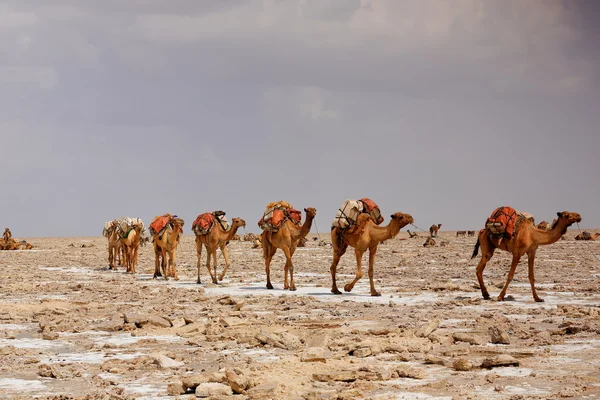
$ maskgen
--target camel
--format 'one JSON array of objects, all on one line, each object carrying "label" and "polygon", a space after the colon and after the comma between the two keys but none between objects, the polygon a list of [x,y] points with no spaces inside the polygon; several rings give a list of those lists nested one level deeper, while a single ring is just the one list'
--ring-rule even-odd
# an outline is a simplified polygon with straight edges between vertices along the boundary
[{"label": "camel", "polygon": [[[169,215],[169,222],[162,231],[162,235],[158,232],[152,232],[155,256],[155,271],[153,277],[154,279],[163,275],[165,280],[168,280],[168,277],[172,277],[176,280],[179,280],[176,268],[176,250],[180,240],[184,224],[184,219]],[[167,255],[169,259],[167,264]],[[162,266],[162,275],[160,270]]]},{"label": "camel", "polygon": [[349,245],[354,248],[357,262],[357,273],[355,279],[343,287],[346,292],[350,292],[358,281],[363,276],[362,267],[362,256],[368,249],[369,253],[369,265],[368,274],[370,282],[370,292],[371,296],[380,296],[380,293],[375,289],[373,280],[374,268],[374,263],[377,249],[380,242],[395,237],[403,227],[414,222],[413,218],[411,215],[398,212],[391,215],[391,222],[386,226],[380,226],[376,225],[368,214],[363,213],[359,215],[356,222],[356,226],[343,230],[334,226],[331,232],[331,236],[333,247],[333,260],[330,270],[332,278],[332,287],[331,292],[334,294],[341,294],[337,287],[336,278],[337,266],[341,257],[346,251]]},{"label": "camel", "polygon": [[599,232],[592,236],[589,232],[585,231],[584,232],[579,234],[575,236],[575,240],[596,240],[596,238],[600,237],[600,232]]},{"label": "camel", "polygon": [[302,238],[300,238],[298,242],[297,247],[306,247],[306,245],[307,241],[308,241],[306,237]]},{"label": "camel", "polygon": [[[299,240],[305,237],[310,231],[312,224],[317,212],[315,208],[309,207],[304,209],[306,216],[305,221],[302,226],[298,226],[287,217],[277,232],[263,231],[261,236],[262,240],[263,254],[267,279],[267,283],[266,288],[273,289],[270,278],[270,265],[273,257],[277,249],[281,249],[285,255],[286,261],[284,269],[284,290],[296,291],[294,276],[294,269],[292,261],[292,257],[297,247]],[[288,271],[290,278],[289,283],[288,281]]]},{"label": "camel", "polygon": [[136,225],[129,231],[125,237],[121,238],[121,244],[123,251],[123,258],[124,264],[126,268],[126,272],[129,273],[135,274],[135,266],[138,260],[138,252],[141,240],[142,226]]},{"label": "camel", "polygon": [[456,233],[456,237],[460,237],[459,236],[465,237],[466,235],[466,231],[457,231]]},{"label": "camel", "polygon": [[108,250],[109,254],[108,258],[109,264],[109,269],[117,270],[115,262],[118,258],[118,264],[121,265],[122,258],[120,254],[122,250],[121,239],[117,231],[117,228],[119,221],[115,219],[112,222],[109,228],[105,231],[108,239]]},{"label": "camel", "polygon": [[479,247],[481,246],[482,256],[476,270],[476,273],[483,297],[486,301],[490,297],[483,280],[483,272],[487,263],[492,257],[496,249],[500,249],[512,253],[512,262],[506,282],[501,292],[498,297],[498,301],[502,301],[504,298],[509,285],[513,278],[516,268],[521,257],[526,254],[528,258],[528,274],[533,296],[536,302],[543,302],[536,292],[534,274],[534,262],[537,249],[540,245],[546,245],[551,244],[559,240],[566,232],[568,227],[575,223],[581,222],[581,216],[577,213],[564,211],[557,213],[558,217],[556,222],[549,231],[539,230],[531,221],[523,219],[519,227],[510,240],[499,238],[494,238],[491,234],[488,228],[482,229],[479,233],[477,241],[472,255],[472,259],[477,256]]},{"label": "camel", "polygon": [[474,237],[475,235],[475,231],[473,230],[468,230],[467,232],[467,236],[470,237]]},{"label": "camel", "polygon": [[[207,253],[207,257],[206,266],[211,277],[212,282],[217,285],[217,249],[220,248],[225,260],[225,267],[218,279],[218,281],[222,281],[230,265],[226,244],[235,236],[238,229],[247,225],[242,218],[233,218],[231,226],[228,230],[224,230],[223,226],[216,220],[211,229],[205,235],[196,234],[197,266],[198,273],[197,282],[199,285],[201,282],[200,274],[201,264],[202,246],[206,247]],[[214,275],[211,270],[210,263],[211,255],[213,259]]]},{"label": "camel", "polygon": [[415,232],[410,232],[410,230],[407,230],[408,233],[410,238],[417,238],[419,237],[417,233]]},{"label": "camel", "polygon": [[9,242],[12,237],[12,234],[9,228],[5,228],[5,230],[3,234],[3,238],[5,242]]},{"label": "camel", "polygon": [[429,229],[430,235],[433,239],[433,237],[437,237],[437,234],[442,225],[443,224],[439,224],[435,225],[434,223]]}]

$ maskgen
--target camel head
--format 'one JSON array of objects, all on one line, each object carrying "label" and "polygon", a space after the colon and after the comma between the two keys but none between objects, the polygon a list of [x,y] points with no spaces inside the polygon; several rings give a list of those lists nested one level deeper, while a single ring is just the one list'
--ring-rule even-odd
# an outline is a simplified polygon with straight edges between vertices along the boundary
[{"label": "camel head", "polygon": [[232,226],[241,227],[246,227],[246,223],[243,219],[239,218],[233,218],[232,221]]},{"label": "camel head", "polygon": [[397,212],[391,215],[392,222],[393,221],[399,222],[401,227],[405,226],[409,224],[412,224],[414,221],[413,217],[409,214],[405,214],[400,212]]},{"label": "camel head", "polygon": [[304,208],[306,215],[308,218],[309,216],[314,218],[316,215],[317,211],[316,209],[312,207],[307,207],[309,208]]},{"label": "camel head", "polygon": [[561,212],[557,212],[558,220],[557,222],[561,220],[565,221],[567,224],[566,226],[568,227],[577,222],[578,223],[582,221],[582,220],[581,216],[577,213],[565,211]]}]

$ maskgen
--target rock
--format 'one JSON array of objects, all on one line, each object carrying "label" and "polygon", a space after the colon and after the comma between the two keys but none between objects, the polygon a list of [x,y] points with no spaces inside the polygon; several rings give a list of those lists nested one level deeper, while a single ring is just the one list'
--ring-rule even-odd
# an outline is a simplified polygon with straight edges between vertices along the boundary
[{"label": "rock", "polygon": [[44,332],[42,335],[43,340],[54,340],[58,339],[59,335],[58,333],[54,332]]},{"label": "rock", "polygon": [[307,349],[302,353],[301,358],[301,362],[321,362],[326,363],[328,358],[332,356],[329,350],[321,347],[312,347]]},{"label": "rock", "polygon": [[226,328],[228,327],[232,327],[246,324],[246,321],[238,317],[233,318],[229,318],[225,317],[227,318],[220,318],[219,322],[222,326]]},{"label": "rock", "polygon": [[486,358],[482,363],[481,368],[490,368],[508,366],[519,366],[519,361],[513,357],[509,355],[502,354],[497,356]]},{"label": "rock", "polygon": [[489,328],[489,332],[491,339],[491,343],[496,344],[510,344],[510,339],[507,333],[499,328],[497,327],[491,327]]},{"label": "rock", "polygon": [[234,305],[238,303],[228,295],[218,299],[217,302],[222,305]]},{"label": "rock", "polygon": [[466,359],[461,358],[454,361],[453,366],[453,368],[457,371],[469,371],[473,369],[473,366],[472,362]]},{"label": "rock", "polygon": [[180,328],[186,326],[186,322],[184,318],[182,317],[176,317],[168,320],[170,322],[172,327],[175,328]]},{"label": "rock", "polygon": [[183,366],[184,364],[183,362],[174,360],[168,357],[163,354],[158,353],[154,353],[149,356],[159,365],[159,367],[164,369],[171,368],[178,368]]},{"label": "rock", "polygon": [[124,318],[125,323],[129,323],[134,324],[137,328],[142,328],[147,325],[160,327],[165,328],[171,327],[171,323],[166,319],[157,315],[153,314],[145,313],[137,313],[125,313]]},{"label": "rock", "polygon": [[272,399],[274,394],[278,388],[278,383],[274,382],[269,382],[262,384],[258,385],[248,390],[247,393],[250,399]]},{"label": "rock", "polygon": [[233,394],[232,388],[227,385],[219,383],[203,383],[196,387],[195,393],[196,397],[207,398],[214,398],[220,396],[229,396]]},{"label": "rock", "polygon": [[403,378],[424,379],[427,375],[425,371],[425,370],[408,366],[397,366],[396,369],[399,378]]},{"label": "rock", "polygon": [[271,346],[283,349],[287,349],[287,345],[283,343],[281,339],[274,335],[261,331],[262,332],[258,334],[254,337],[261,343],[271,345]]},{"label": "rock", "polygon": [[206,331],[206,324],[199,322],[193,322],[195,323],[188,324],[184,326],[180,327],[175,330],[177,334],[178,335],[184,337],[196,334],[204,334]]},{"label": "rock", "polygon": [[182,382],[180,381],[178,382],[172,382],[167,385],[167,394],[170,396],[177,396],[186,393],[186,389],[183,386]]},{"label": "rock", "polygon": [[245,394],[247,389],[249,385],[248,379],[239,374],[232,370],[228,369],[226,372],[226,377],[227,381],[234,393],[239,394]]},{"label": "rock", "polygon": [[185,391],[191,390],[195,390],[200,384],[205,383],[208,381],[207,377],[204,375],[196,374],[194,375],[188,375],[181,378],[181,382],[183,387]]},{"label": "rock", "polygon": [[99,324],[93,329],[97,330],[113,332],[122,330],[123,328],[124,320],[123,316],[120,315],[116,316],[116,315],[112,317],[107,321]]},{"label": "rock", "polygon": [[56,379],[61,377],[61,375],[56,369],[54,366],[45,364],[41,364],[38,368],[38,375],[42,377],[52,378]]},{"label": "rock", "polygon": [[294,350],[298,349],[302,347],[302,343],[300,339],[295,335],[288,332],[284,332],[279,335],[283,344],[285,345],[288,350]]},{"label": "rock", "polygon": [[340,371],[342,372],[337,372],[321,374],[313,374],[313,379],[318,381],[325,382],[336,382],[334,381],[343,382],[353,382],[360,378],[361,374],[357,371]]},{"label": "rock", "polygon": [[453,338],[455,342],[464,342],[468,343],[472,345],[480,345],[484,343],[484,341],[480,338],[472,334],[460,332],[458,332],[453,334]]},{"label": "rock", "polygon": [[352,355],[355,357],[363,358],[372,355],[372,351],[371,348],[367,347],[362,347],[352,351]]},{"label": "rock", "polygon": [[443,358],[435,355],[429,354],[425,357],[425,362],[426,364],[445,365],[447,362],[448,361]]},{"label": "rock", "polygon": [[437,329],[440,323],[440,319],[434,319],[427,324],[418,329],[416,333],[414,334],[418,337],[427,337]]}]

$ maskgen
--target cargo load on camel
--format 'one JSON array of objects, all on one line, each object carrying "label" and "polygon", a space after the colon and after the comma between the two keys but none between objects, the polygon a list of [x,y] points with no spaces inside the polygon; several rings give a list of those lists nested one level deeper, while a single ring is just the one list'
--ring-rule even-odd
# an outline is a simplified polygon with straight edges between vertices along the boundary
[{"label": "cargo load on camel", "polygon": [[338,210],[334,219],[332,222],[332,228],[346,229],[356,224],[358,217],[361,213],[365,213],[369,214],[372,220],[379,226],[384,220],[381,215],[381,211],[376,203],[370,199],[366,198],[358,200],[347,199]]},{"label": "cargo load on camel", "polygon": [[222,211],[215,211],[211,213],[206,213],[200,214],[192,224],[192,230],[195,234],[200,235],[205,235],[209,233],[212,229],[216,221],[225,231],[229,230],[229,224],[225,215],[226,213]]},{"label": "cargo load on camel", "polygon": [[263,231],[277,232],[286,220],[290,220],[296,225],[300,225],[301,221],[301,212],[293,208],[291,204],[283,200],[278,202],[273,202],[268,204],[262,218],[259,220],[258,225]]},{"label": "cargo load on camel", "polygon": [[531,214],[519,211],[507,206],[504,206],[496,208],[487,220],[485,225],[489,230],[493,236],[505,238],[510,240],[514,236],[523,220],[527,220],[534,223],[534,218]]},{"label": "cargo load on camel", "polygon": [[[165,229],[169,226],[174,227],[173,223],[174,219],[179,217],[177,215],[169,214],[164,215],[155,217],[152,221],[150,225],[150,232],[152,236],[156,236],[161,237]],[[180,226],[181,232],[183,232],[182,228]]]},{"label": "cargo load on camel", "polygon": [[104,237],[108,238],[110,235],[113,229],[114,224],[113,226],[114,221],[108,221],[104,223],[103,233],[102,231],[102,233]]},{"label": "cargo load on camel", "polygon": [[142,237],[146,236],[146,229],[143,221],[139,218],[124,217],[118,222],[117,229],[118,234],[121,238],[125,238],[129,235],[130,231],[136,228],[140,228],[140,236]]}]

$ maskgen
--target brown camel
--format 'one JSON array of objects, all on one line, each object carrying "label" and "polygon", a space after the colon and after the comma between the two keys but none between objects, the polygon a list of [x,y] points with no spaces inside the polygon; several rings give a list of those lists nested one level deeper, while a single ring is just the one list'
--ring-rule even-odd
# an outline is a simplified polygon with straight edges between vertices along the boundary
[{"label": "brown camel", "polygon": [[140,244],[142,229],[143,229],[140,225],[136,225],[128,232],[126,237],[121,238],[121,244],[123,251],[123,258],[124,264],[126,268],[126,272],[129,273],[135,274],[135,267],[137,263],[138,259],[138,252]]},{"label": "brown camel", "polygon": [[434,247],[436,244],[435,240],[431,237],[427,237],[425,243],[424,242],[423,247],[427,247],[426,248],[430,247]]},{"label": "brown camel", "polygon": [[[309,207],[304,209],[306,216],[303,226],[298,226],[287,217],[277,232],[263,231],[262,238],[263,256],[265,260],[265,267],[267,279],[267,289],[273,289],[270,278],[270,265],[273,257],[277,249],[281,249],[285,255],[286,261],[284,269],[284,289],[292,291],[296,290],[294,278],[294,269],[292,261],[292,257],[297,247],[299,240],[305,237],[310,231],[312,224],[317,212],[315,208]],[[288,284],[288,273],[289,271],[290,279]]]},{"label": "brown camel", "polygon": [[467,236],[470,237],[474,237],[476,232],[477,231],[472,230],[468,230],[467,232]]},{"label": "brown camel", "polygon": [[500,249],[512,253],[512,261],[507,280],[501,292],[498,297],[499,302],[504,299],[508,286],[512,280],[520,258],[527,253],[528,259],[528,274],[533,296],[536,302],[544,301],[538,296],[535,288],[534,269],[534,263],[536,252],[538,246],[551,244],[559,240],[566,232],[568,227],[576,222],[580,222],[582,217],[577,213],[565,211],[557,213],[558,217],[557,221],[552,228],[548,231],[537,229],[531,221],[525,219],[521,221],[521,224],[510,240],[493,237],[488,228],[481,230],[474,248],[472,259],[477,256],[479,247],[481,246],[482,256],[476,270],[477,277],[484,299],[489,299],[489,294],[485,286],[483,279],[483,272],[487,263],[493,255],[496,249]]},{"label": "brown camel", "polygon": [[12,237],[12,234],[9,228],[5,228],[5,230],[3,234],[3,238],[5,242],[9,242]]},{"label": "brown camel", "polygon": [[[170,216],[169,222],[162,231],[162,234],[153,231],[153,240],[155,255],[155,270],[153,279],[163,275],[166,281],[168,277],[172,277],[176,280],[179,280],[176,268],[176,250],[180,240],[184,224],[184,220],[177,217]],[[162,275],[160,269],[162,266]],[[167,254],[168,256],[168,264],[167,261]]]},{"label": "brown camel", "polygon": [[331,230],[331,235],[333,247],[333,262],[330,268],[332,279],[332,287],[331,292],[335,294],[341,294],[337,287],[336,278],[337,266],[341,257],[346,251],[348,246],[354,247],[357,263],[357,273],[355,279],[343,287],[346,292],[350,292],[358,280],[363,276],[362,267],[362,256],[368,249],[369,253],[369,267],[368,272],[370,283],[370,292],[371,296],[381,296],[375,289],[373,280],[375,256],[379,243],[395,237],[403,227],[414,222],[412,215],[397,212],[391,216],[391,222],[386,226],[379,226],[374,223],[369,215],[364,213],[358,216],[356,226],[345,230],[335,227]]},{"label": "brown camel", "polygon": [[592,236],[589,232],[585,231],[575,236],[575,240],[596,240],[596,238],[600,237],[600,232],[599,232]]},{"label": "brown camel", "polygon": [[109,264],[109,269],[117,270],[115,262],[118,260],[118,264],[121,265],[121,254],[122,246],[121,239],[117,231],[117,227],[119,223],[119,221],[115,219],[108,228],[105,233],[108,239],[108,250],[109,254],[108,258]]},{"label": "brown camel", "polygon": [[417,238],[419,237],[417,233],[415,232],[410,232],[410,230],[407,230],[408,233],[410,238]]},{"label": "brown camel", "polygon": [[[219,281],[222,281],[230,265],[226,244],[235,236],[238,229],[247,225],[242,218],[233,218],[231,226],[227,232],[217,220],[207,234],[201,235],[196,233],[197,267],[198,272],[197,283],[201,283],[200,275],[202,247],[206,247],[207,253],[207,257],[206,266],[213,283],[217,284],[217,249],[220,248],[225,260],[225,267],[222,273],[218,278]],[[210,263],[211,255],[213,259],[214,275],[211,270]]]},{"label": "brown camel", "polygon": [[465,237],[466,235],[466,231],[457,231],[456,233],[456,237],[460,237],[459,236]]},{"label": "brown camel", "polygon": [[443,224],[439,224],[435,225],[434,223],[429,229],[431,238],[436,237],[437,237],[437,234],[442,225]]}]

